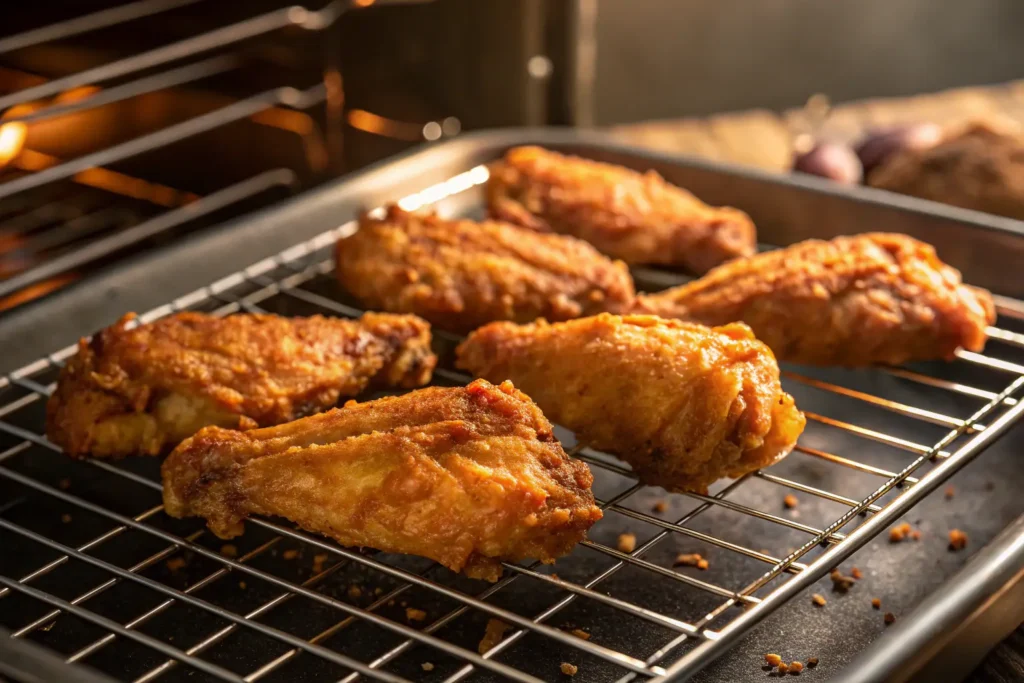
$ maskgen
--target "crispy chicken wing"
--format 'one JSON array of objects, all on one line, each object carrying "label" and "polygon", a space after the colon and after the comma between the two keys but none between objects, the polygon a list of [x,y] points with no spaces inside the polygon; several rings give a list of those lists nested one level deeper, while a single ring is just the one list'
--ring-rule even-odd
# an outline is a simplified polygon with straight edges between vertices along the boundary
[{"label": "crispy chicken wing", "polygon": [[241,428],[274,425],[333,406],[341,396],[354,396],[369,385],[413,387],[428,383],[437,358],[431,353],[429,324],[413,316],[368,313],[358,320],[317,317],[288,319],[272,315],[235,315],[223,318],[188,311],[133,328],[131,313],[89,340],[80,340],[78,353],[67,361],[47,408],[47,436],[72,456],[118,457],[135,454],[158,454],[207,425]]},{"label": "crispy chicken wing", "polygon": [[552,426],[530,398],[506,382],[497,387],[479,379],[466,387],[425,389],[361,404],[350,401],[345,407],[276,427],[245,432],[208,427],[180,445],[163,464],[165,510],[174,517],[202,516],[216,535],[226,539],[241,534],[245,517],[255,514],[284,516],[306,529],[328,535],[342,544],[426,556],[453,570],[494,581],[501,575],[500,560],[516,561],[533,557],[549,563],[569,552],[602,515],[590,490],[592,476],[585,464],[569,459],[552,433]]},{"label": "crispy chicken wing", "polygon": [[493,216],[539,230],[547,230],[576,236],[593,244],[599,251],[632,264],[655,264],[676,265],[700,274],[730,259],[756,253],[756,230],[746,213],[733,208],[709,206],[685,190],[670,184],[652,170],[643,174],[621,167],[563,155],[535,147],[521,147],[510,150],[501,162],[493,165],[487,189],[490,210]]},{"label": "crispy chicken wing", "polygon": [[985,327],[995,320],[994,306],[989,292],[961,284],[959,272],[940,261],[932,247],[905,235],[876,233],[836,238],[830,241],[811,240],[718,267],[702,278],[676,288],[638,298],[638,311],[714,325],[737,321],[745,321],[781,360],[818,365],[860,366],[883,363],[897,364],[913,360],[951,358],[958,348],[981,351],[986,339]]},{"label": "crispy chicken wing", "polygon": [[606,258],[584,242],[558,235],[545,235],[504,223],[491,221],[445,220],[434,216],[412,214],[392,206],[384,219],[362,218],[358,232],[337,244],[337,272],[340,283],[368,306],[396,312],[412,312],[442,327],[456,331],[466,331],[495,320],[529,321],[541,316],[557,321],[607,310],[623,310],[633,304],[634,288],[626,265]]},{"label": "crispy chicken wing", "polygon": [[755,339],[748,326],[737,324],[714,328],[650,316],[601,315],[552,325],[544,321],[518,326],[511,323],[493,323],[473,332],[457,351],[459,366],[494,382],[509,379],[531,394],[550,418],[575,432],[582,442],[628,461],[644,483],[679,491],[703,490],[720,477],[734,477],[771,464],[788,454],[804,427],[804,417],[788,394],[781,390],[778,367],[770,349]]}]

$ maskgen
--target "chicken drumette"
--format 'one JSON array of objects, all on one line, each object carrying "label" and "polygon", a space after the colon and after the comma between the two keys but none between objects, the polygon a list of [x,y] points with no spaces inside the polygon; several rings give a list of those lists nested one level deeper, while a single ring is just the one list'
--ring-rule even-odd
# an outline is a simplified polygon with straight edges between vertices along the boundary
[{"label": "chicken drumette", "polygon": [[562,320],[603,311],[621,311],[632,305],[635,292],[626,264],[609,260],[582,241],[558,235],[546,235],[497,221],[445,220],[433,215],[416,215],[392,206],[383,219],[364,217],[357,232],[337,244],[337,276],[344,287],[369,307],[396,312],[414,313],[448,330],[466,331],[495,320],[530,321],[538,317]]},{"label": "chicken drumette", "polygon": [[721,266],[696,281],[655,294],[638,297],[637,311],[713,325],[745,321],[780,360],[819,365],[861,366],[873,364],[897,364],[913,360],[950,359],[959,347],[979,352],[986,342],[986,327],[995,320],[994,302],[987,291],[962,284],[959,272],[941,261],[931,246],[902,234],[873,233],[835,238],[830,241],[810,240]]},{"label": "chicken drumette", "polygon": [[437,360],[430,348],[430,325],[413,315],[367,314],[358,320],[315,317],[290,319],[271,315],[235,315],[223,318],[188,311],[134,327],[131,313],[89,340],[81,340],[77,354],[68,360],[47,407],[47,436],[72,456],[117,457],[136,454],[158,454],[207,425],[242,428],[279,424],[333,406],[341,396],[353,396],[369,386],[417,387],[428,382]]},{"label": "chicken drumette", "polygon": [[502,160],[492,166],[488,188],[488,202],[492,216],[539,230],[569,234],[586,240],[603,253],[631,264],[659,264],[680,266],[692,272],[702,273],[730,259],[753,254],[756,250],[756,230],[749,217],[738,209],[708,206],[690,193],[667,182],[655,172],[639,173],[622,167],[564,155],[534,147],[521,147],[510,150]]},{"label": "chicken drumette", "polygon": [[216,535],[226,539],[242,533],[244,519],[253,514],[285,516],[303,528],[332,537],[342,544],[425,556],[466,575],[494,581],[501,575],[500,562],[536,558],[548,563],[569,552],[602,515],[590,490],[592,476],[585,464],[569,459],[552,433],[551,425],[530,398],[507,383],[497,387],[479,379],[466,387],[446,388],[434,387],[361,404],[349,402],[345,407],[276,427],[245,432],[208,427],[180,445],[163,464],[164,502],[167,512],[174,517],[202,516]]},{"label": "chicken drumette", "polygon": [[574,431],[583,443],[616,455],[631,464],[644,483],[679,491],[700,491],[719,478],[734,477],[771,464],[788,454],[804,428],[804,417],[788,394],[781,390],[778,367],[770,349],[756,340],[747,325],[737,324],[716,328],[647,316],[602,315],[552,325],[543,321],[532,324],[493,323],[474,332],[458,349],[458,365],[493,382],[508,379],[529,393],[552,420]]}]

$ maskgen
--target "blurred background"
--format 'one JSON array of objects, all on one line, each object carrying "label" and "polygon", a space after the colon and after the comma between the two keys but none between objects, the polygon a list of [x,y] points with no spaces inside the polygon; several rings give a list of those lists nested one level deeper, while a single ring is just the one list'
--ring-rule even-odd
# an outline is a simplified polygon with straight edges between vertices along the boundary
[{"label": "blurred background", "polygon": [[67,0],[5,7],[0,58],[0,310],[20,305],[118,260],[204,229],[419,144],[438,141],[475,129],[499,126],[571,125],[606,128],[632,144],[776,170],[789,169],[795,145],[808,136],[852,140],[873,126],[904,121],[950,122],[979,116],[1024,119],[1024,87],[1013,81],[1024,74],[1024,4],[1016,0],[830,0],[441,0],[414,2],[367,0],[290,5],[279,0],[220,2],[212,0]]}]

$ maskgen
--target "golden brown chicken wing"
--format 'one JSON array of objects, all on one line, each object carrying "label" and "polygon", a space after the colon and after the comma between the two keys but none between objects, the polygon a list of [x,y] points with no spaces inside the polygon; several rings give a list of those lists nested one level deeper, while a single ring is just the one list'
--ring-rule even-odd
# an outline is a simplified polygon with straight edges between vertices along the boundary
[{"label": "golden brown chicken wing", "polygon": [[771,464],[788,454],[804,427],[804,417],[788,394],[781,390],[778,367],[770,349],[756,340],[748,327],[741,324],[712,328],[650,316],[603,315],[555,324],[543,322],[519,326],[509,323],[493,323],[473,332],[457,351],[459,366],[494,382],[509,379],[532,395],[551,420],[575,431],[581,442],[617,456],[630,463],[643,483],[680,491],[702,490],[721,477],[734,477]]},{"label": "golden brown chicken wing", "polygon": [[510,150],[501,162],[493,165],[487,188],[489,206],[492,216],[532,228],[572,235],[588,241],[603,253],[631,264],[655,264],[676,265],[698,274],[731,259],[752,254],[756,252],[756,230],[746,213],[733,208],[708,206],[690,193],[669,183],[652,170],[643,174],[621,167],[563,155],[535,147],[521,147]]},{"label": "golden brown chicken wing", "polygon": [[276,427],[245,432],[208,427],[180,445],[163,464],[165,510],[174,517],[202,516],[216,535],[226,539],[242,533],[244,518],[254,514],[284,516],[306,529],[328,535],[342,544],[426,556],[453,570],[494,581],[501,575],[500,560],[539,559],[548,563],[569,552],[601,516],[590,490],[592,476],[585,464],[569,459],[552,433],[552,426],[530,398],[506,382],[497,387],[479,379],[466,387],[426,389],[361,404],[349,402],[345,407]]},{"label": "golden brown chicken wing", "polygon": [[187,311],[133,328],[131,313],[89,340],[80,340],[78,353],[67,361],[47,408],[47,436],[72,456],[118,457],[135,454],[158,454],[209,424],[240,429],[277,424],[333,406],[341,396],[354,396],[370,385],[416,387],[428,382],[437,359],[431,351],[429,324],[413,316],[368,313],[358,320],[315,317],[290,319],[271,315],[238,315],[222,318]]},{"label": "golden brown chicken wing", "polygon": [[638,297],[638,311],[714,325],[741,320],[751,326],[758,338],[769,346],[779,359],[808,364],[852,366],[945,358],[951,358],[958,348],[981,351],[986,339],[985,327],[995,320],[993,299],[986,291],[961,284],[960,273],[940,260],[931,246],[904,235],[873,233],[822,241],[812,240],[721,266],[696,281],[655,294]]},{"label": "golden brown chicken wing", "polygon": [[495,320],[530,321],[540,316],[561,320],[607,310],[622,310],[632,305],[634,294],[633,284],[625,264],[608,260],[582,241],[557,235],[543,235],[508,224],[490,221],[446,220],[433,216],[412,214],[392,206],[384,219],[362,218],[358,232],[337,244],[337,275],[342,285],[369,307],[398,312],[414,313],[440,326],[453,331],[466,331]]}]

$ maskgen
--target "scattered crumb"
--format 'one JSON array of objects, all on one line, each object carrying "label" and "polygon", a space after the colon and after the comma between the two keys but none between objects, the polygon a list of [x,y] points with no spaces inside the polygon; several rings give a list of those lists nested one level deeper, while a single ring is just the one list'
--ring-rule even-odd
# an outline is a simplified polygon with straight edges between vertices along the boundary
[{"label": "scattered crumb", "polygon": [[843,575],[837,567],[830,574],[830,578],[833,584],[833,590],[840,592],[846,592],[856,583],[854,578]]},{"label": "scattered crumb", "polygon": [[821,595],[816,593],[812,595],[812,601],[815,605],[820,607],[826,605],[826,599]]},{"label": "scattered crumb", "polygon": [[697,568],[702,571],[706,571],[709,567],[709,563],[707,559],[701,558],[697,564]]},{"label": "scattered crumb", "polygon": [[352,584],[347,588],[347,594],[350,599],[359,599],[362,595],[362,589],[358,585]]},{"label": "scattered crumb", "polygon": [[429,662],[425,662],[421,664],[421,668],[425,671],[431,671],[435,668],[434,667],[433,663]]},{"label": "scattered crumb", "polygon": [[699,553],[691,553],[689,554],[679,554],[673,562],[673,566],[688,566],[695,567],[699,566],[700,562],[704,561],[702,557]]},{"label": "scattered crumb", "polygon": [[820,660],[816,657],[812,657],[807,660],[807,665],[809,668],[813,668],[817,666],[819,661]]},{"label": "scattered crumb", "polygon": [[799,661],[794,661],[789,664],[788,668],[790,673],[794,675],[799,675],[802,671],[804,667],[803,663]]},{"label": "scattered crumb", "polygon": [[788,494],[784,497],[783,502],[784,506],[788,509],[792,509],[798,507],[798,499],[792,494]]},{"label": "scattered crumb", "polygon": [[903,523],[890,529],[889,536],[889,541],[892,543],[898,543],[904,541],[912,533],[912,529],[910,523]]},{"label": "scattered crumb", "polygon": [[885,624],[887,625],[891,624],[895,622],[896,618],[894,614],[890,612],[885,612],[883,619]]},{"label": "scattered crumb", "polygon": [[312,570],[314,574],[319,574],[324,570],[324,566],[325,562],[329,559],[329,555],[325,553],[314,555],[312,565]]},{"label": "scattered crumb", "polygon": [[236,546],[232,544],[225,544],[221,547],[220,551],[223,556],[230,558],[235,558],[238,554],[238,550]]},{"label": "scattered crumb", "polygon": [[168,560],[166,563],[168,569],[173,572],[185,567],[187,563],[185,559],[181,557],[176,557]]},{"label": "scattered crumb", "polygon": [[911,532],[910,536],[913,541],[919,541],[921,538],[921,533],[919,530],[915,529]]},{"label": "scattered crumb", "polygon": [[877,610],[878,609],[880,609],[881,605],[881,601],[880,599],[876,597],[877,598],[872,598],[871,603],[872,607]]},{"label": "scattered crumb", "polygon": [[945,499],[949,500],[954,498],[956,492],[954,487],[951,485],[946,488],[944,493]]},{"label": "scattered crumb", "polygon": [[667,503],[663,500],[657,500],[653,506],[653,511],[657,513],[664,513],[668,507]]},{"label": "scattered crumb", "polygon": [[400,606],[404,608],[408,606],[408,605],[407,601],[403,600],[399,602]]},{"label": "scattered crumb", "polygon": [[778,666],[781,662],[781,657],[777,654],[770,653],[764,656],[765,661],[768,665],[773,667]]},{"label": "scattered crumb", "polygon": [[957,551],[966,547],[968,543],[968,539],[967,534],[957,529],[954,529],[949,532],[949,549],[952,551]]},{"label": "scattered crumb", "polygon": [[407,620],[412,621],[421,621],[425,620],[427,615],[425,611],[419,609],[408,607],[405,611]]},{"label": "scattered crumb", "polygon": [[591,634],[587,632],[577,628],[578,629],[573,629],[570,633],[575,636],[584,640],[588,640],[591,638]]},{"label": "scattered crumb", "polygon": [[374,590],[374,595],[378,596],[382,595],[384,591],[381,587],[376,587]]},{"label": "scattered crumb", "polygon": [[58,483],[58,487],[62,490],[68,490],[71,485],[71,480],[68,478],[61,478]]},{"label": "scattered crumb", "polygon": [[392,599],[387,602],[387,606],[389,606],[390,607],[395,605],[395,601]]},{"label": "scattered crumb", "polygon": [[247,587],[247,585],[245,581],[239,581],[238,585],[241,590],[245,590]]},{"label": "scattered crumb", "polygon": [[617,546],[619,551],[625,553],[629,553],[633,552],[636,546],[636,538],[635,534],[629,533],[625,533],[618,536]]},{"label": "scattered crumb", "polygon": [[550,575],[550,577],[557,580],[561,580],[558,574],[554,572],[553,571]]},{"label": "scattered crumb", "polygon": [[488,620],[483,637],[478,645],[478,653],[482,655],[490,650],[500,642],[504,633],[511,627],[507,624],[497,619],[492,618]]},{"label": "scattered crumb", "polygon": [[851,577],[856,580],[859,580],[863,578],[863,575],[861,571],[858,567],[855,566],[851,568]]},{"label": "scattered crumb", "polygon": [[292,560],[298,557],[299,551],[295,549],[287,549],[282,554],[283,559],[288,560]]},{"label": "scattered crumb", "polygon": [[71,522],[72,521],[72,517],[69,513],[65,513],[61,515],[61,521],[66,524]]},{"label": "scattered crumb", "polygon": [[576,675],[578,671],[578,667],[572,664],[565,662],[560,664],[560,669],[563,674],[571,677]]},{"label": "scattered crumb", "polygon": [[785,662],[781,662],[778,666],[778,671],[779,675],[785,675],[788,671],[788,666]]}]

